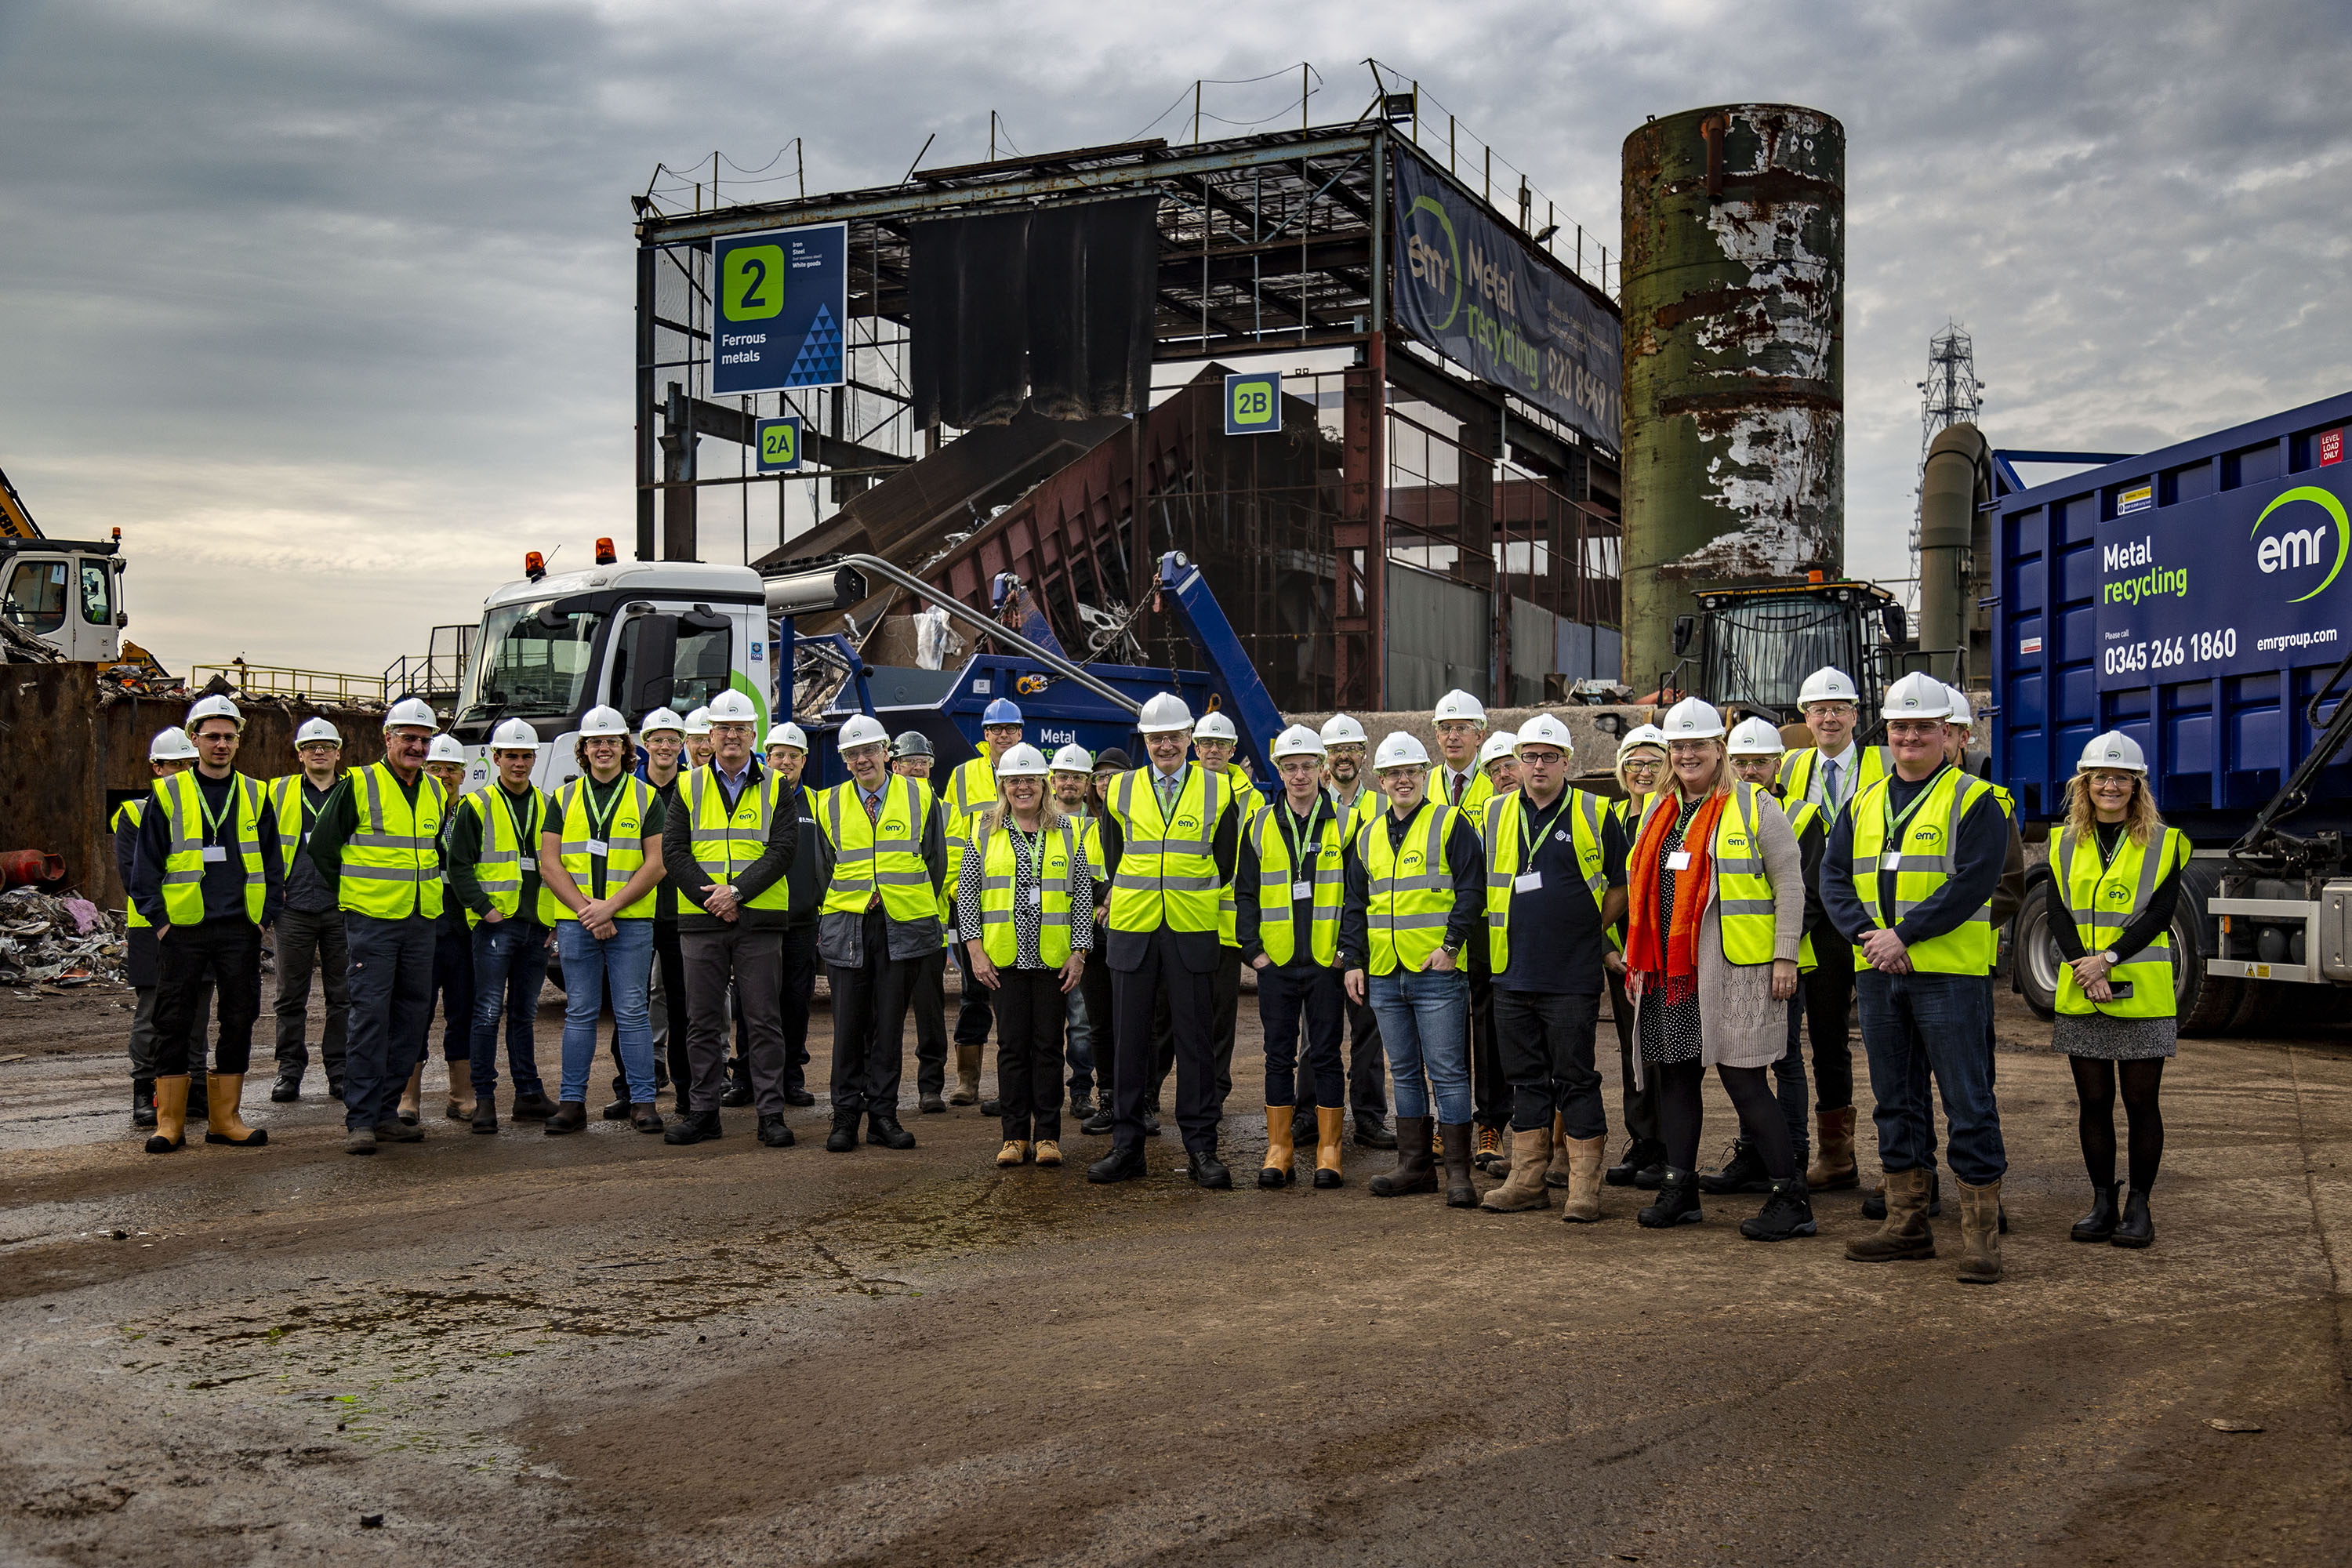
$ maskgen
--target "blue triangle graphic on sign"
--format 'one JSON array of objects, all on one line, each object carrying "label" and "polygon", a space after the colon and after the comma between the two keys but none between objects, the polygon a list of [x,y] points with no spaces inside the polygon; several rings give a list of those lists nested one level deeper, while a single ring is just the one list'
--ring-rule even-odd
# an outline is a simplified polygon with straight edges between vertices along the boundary
[{"label": "blue triangle graphic on sign", "polygon": [[786,379],[786,385],[819,385],[835,384],[842,380],[842,334],[828,307],[821,303]]}]

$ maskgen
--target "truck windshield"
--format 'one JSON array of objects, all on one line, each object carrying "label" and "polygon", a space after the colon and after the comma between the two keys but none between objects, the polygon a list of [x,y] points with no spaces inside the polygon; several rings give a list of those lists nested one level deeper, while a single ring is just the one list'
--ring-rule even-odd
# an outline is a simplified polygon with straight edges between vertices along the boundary
[{"label": "truck windshield", "polygon": [[1826,666],[1860,671],[1851,637],[1854,613],[1852,605],[1819,598],[1792,595],[1729,605],[1717,611],[1713,629],[1713,668],[1705,689],[1716,703],[1738,702],[1794,713],[1802,680],[1810,672]]},{"label": "truck windshield", "polygon": [[593,671],[597,638],[604,619],[603,613],[540,604],[500,607],[485,616],[460,714],[461,719],[482,720],[496,716],[549,717],[575,713]]}]

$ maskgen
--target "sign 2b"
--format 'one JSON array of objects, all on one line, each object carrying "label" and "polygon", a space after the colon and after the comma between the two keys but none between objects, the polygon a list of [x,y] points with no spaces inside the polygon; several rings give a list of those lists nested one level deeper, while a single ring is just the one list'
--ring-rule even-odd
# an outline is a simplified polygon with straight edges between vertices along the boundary
[{"label": "sign 2b", "polygon": [[1244,373],[1226,375],[1224,434],[1231,437],[1280,432],[1282,427],[1281,379],[1279,373]]}]

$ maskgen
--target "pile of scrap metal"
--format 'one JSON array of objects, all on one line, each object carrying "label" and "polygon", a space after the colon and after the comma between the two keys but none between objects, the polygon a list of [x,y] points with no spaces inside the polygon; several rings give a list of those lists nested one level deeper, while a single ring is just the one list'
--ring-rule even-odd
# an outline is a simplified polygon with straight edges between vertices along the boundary
[{"label": "pile of scrap metal", "polygon": [[0,616],[0,663],[59,663],[67,661],[65,654],[48,642],[22,630],[4,616]]},{"label": "pile of scrap metal", "polygon": [[50,895],[28,886],[0,892],[0,984],[66,987],[102,981],[121,982],[127,945],[121,915],[105,911],[80,897]]}]

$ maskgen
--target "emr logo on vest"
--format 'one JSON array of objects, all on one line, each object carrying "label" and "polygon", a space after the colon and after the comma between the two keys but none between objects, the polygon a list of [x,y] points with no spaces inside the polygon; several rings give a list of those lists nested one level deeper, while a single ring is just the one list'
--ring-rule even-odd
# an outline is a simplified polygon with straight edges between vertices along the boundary
[{"label": "emr logo on vest", "polygon": [[[2315,586],[2288,599],[2287,603],[2302,603],[2315,596],[2332,584],[2343,569],[2352,544],[2352,523],[2348,523],[2345,506],[2331,491],[2314,486],[2297,486],[2274,498],[2257,517],[2251,535],[2259,541],[2255,547],[2256,566],[2265,574],[2285,572],[2304,573],[2326,564],[2326,572]],[[2278,531],[2265,536],[2263,529],[2274,513],[2292,502],[2306,502],[2319,506],[2333,521],[2333,528],[2324,521],[2301,529],[2289,529],[2284,524],[2305,521],[2300,514],[2288,514]],[[2304,577],[2292,579],[2288,586],[2299,586]],[[2331,531],[2334,537],[2332,558],[2327,545]]]}]

